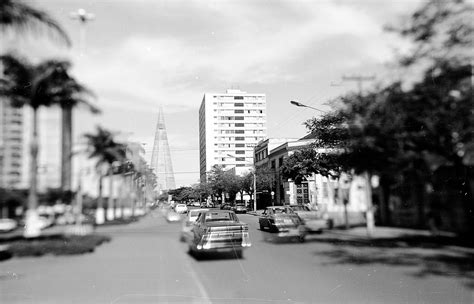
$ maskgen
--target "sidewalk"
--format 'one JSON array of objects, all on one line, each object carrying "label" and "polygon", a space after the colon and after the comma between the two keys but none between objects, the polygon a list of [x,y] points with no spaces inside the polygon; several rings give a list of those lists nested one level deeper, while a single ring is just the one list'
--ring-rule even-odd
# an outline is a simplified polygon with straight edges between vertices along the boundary
[{"label": "sidewalk", "polygon": [[414,229],[394,227],[384,227],[375,227],[371,237],[368,236],[366,227],[355,227],[347,230],[339,229],[325,230],[320,237],[325,238],[334,238],[342,242],[365,244],[373,246],[390,247],[400,247],[398,248],[411,247],[438,248],[455,249],[474,254],[474,241],[470,239],[460,237],[454,233],[448,232],[440,232],[434,236],[429,230]]}]

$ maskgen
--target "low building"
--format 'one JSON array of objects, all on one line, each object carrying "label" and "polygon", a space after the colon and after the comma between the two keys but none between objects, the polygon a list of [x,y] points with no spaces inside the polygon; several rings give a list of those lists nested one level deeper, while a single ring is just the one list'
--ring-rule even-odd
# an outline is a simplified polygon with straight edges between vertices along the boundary
[{"label": "low building", "polygon": [[255,148],[255,166],[258,168],[266,168],[266,172],[273,175],[273,180],[270,189],[257,192],[257,196],[258,208],[263,208],[270,205],[301,204],[310,205],[313,207],[326,211],[329,216],[335,225],[342,225],[345,223],[344,206],[345,200],[347,203],[347,208],[349,223],[353,225],[365,223],[366,200],[365,191],[365,180],[359,176],[350,176],[346,174],[341,175],[340,179],[335,179],[317,174],[308,175],[299,183],[283,178],[281,171],[284,161],[296,151],[306,148],[315,141],[311,136],[307,136],[300,139],[268,139],[259,143]]}]

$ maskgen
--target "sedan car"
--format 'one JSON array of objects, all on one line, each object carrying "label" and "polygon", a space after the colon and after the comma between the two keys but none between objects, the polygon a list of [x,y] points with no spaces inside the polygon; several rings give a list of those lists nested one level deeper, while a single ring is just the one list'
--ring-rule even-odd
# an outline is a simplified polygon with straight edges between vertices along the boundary
[{"label": "sedan car", "polygon": [[215,210],[201,212],[193,225],[193,236],[188,242],[190,252],[196,254],[211,252],[234,252],[239,258],[242,257],[243,249],[251,246],[249,235],[249,229],[247,224],[240,222],[236,215],[233,211],[223,210]]},{"label": "sedan car", "polygon": [[220,209],[223,210],[232,210],[232,206],[229,204],[224,204],[220,206]]},{"label": "sedan car", "polygon": [[308,207],[303,205],[289,205],[288,207],[292,209],[302,220],[306,228],[310,232],[321,232],[325,229],[330,229],[330,223],[328,219],[323,216],[320,212],[316,210],[312,210]]},{"label": "sedan car", "polygon": [[186,205],[187,204],[177,204],[175,207],[175,212],[179,214],[183,214],[187,212],[188,210],[188,209]]},{"label": "sedan car", "polygon": [[274,206],[266,208],[259,218],[259,222],[260,230],[267,228],[271,231],[277,232],[279,236],[298,237],[299,240],[303,242],[305,239],[306,234],[306,230],[301,219],[299,217],[292,209],[287,206]]},{"label": "sedan car", "polygon": [[238,204],[234,206],[233,205],[232,210],[236,213],[246,213],[247,211],[247,209],[245,205],[243,204]]},{"label": "sedan car", "polygon": [[201,212],[208,211],[208,209],[193,209],[189,211],[187,216],[183,222],[180,237],[180,241],[185,241],[188,239],[192,238],[192,233],[193,225],[196,220]]}]

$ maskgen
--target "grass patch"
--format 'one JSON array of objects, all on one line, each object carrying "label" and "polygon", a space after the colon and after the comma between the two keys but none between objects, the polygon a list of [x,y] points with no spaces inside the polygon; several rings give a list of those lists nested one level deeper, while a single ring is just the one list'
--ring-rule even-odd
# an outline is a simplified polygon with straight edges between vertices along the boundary
[{"label": "grass patch", "polygon": [[8,243],[9,246],[8,250],[14,258],[15,257],[40,256],[49,254],[56,255],[71,255],[89,253],[94,251],[96,247],[105,242],[108,242],[112,239],[108,236],[92,234],[93,235],[79,236],[71,236],[57,235],[33,239],[18,239]]},{"label": "grass patch", "polygon": [[100,226],[119,225],[125,225],[136,222],[140,219],[140,217],[134,216],[133,217],[125,218],[118,218],[111,221],[105,221],[104,224],[100,225]]}]

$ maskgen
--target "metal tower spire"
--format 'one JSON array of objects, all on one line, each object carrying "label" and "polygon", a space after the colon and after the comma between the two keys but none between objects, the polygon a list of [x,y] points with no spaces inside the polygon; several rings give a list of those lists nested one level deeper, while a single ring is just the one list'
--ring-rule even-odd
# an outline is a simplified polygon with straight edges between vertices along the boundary
[{"label": "metal tower spire", "polygon": [[157,189],[160,193],[164,190],[173,189],[175,188],[175,182],[170,153],[165,123],[164,119],[162,105],[159,108],[157,128],[156,128],[154,144],[152,154],[151,162],[151,166],[154,170],[157,177]]}]

